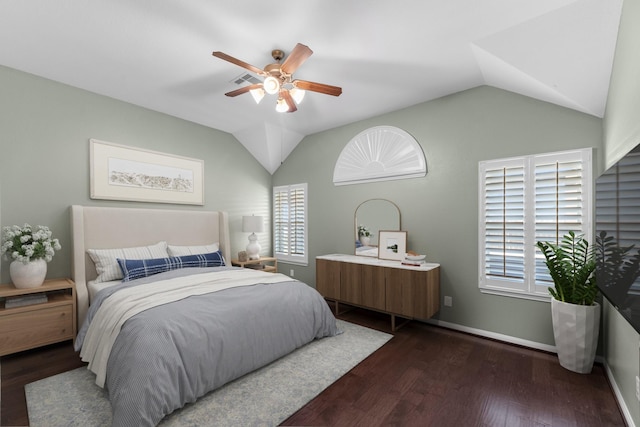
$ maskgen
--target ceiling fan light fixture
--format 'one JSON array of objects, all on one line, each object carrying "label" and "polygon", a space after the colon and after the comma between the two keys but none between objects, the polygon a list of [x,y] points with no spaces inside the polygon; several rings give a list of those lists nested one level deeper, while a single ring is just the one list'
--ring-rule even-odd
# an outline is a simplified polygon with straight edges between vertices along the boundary
[{"label": "ceiling fan light fixture", "polygon": [[295,87],[289,91],[291,95],[291,96],[298,105],[301,104],[301,103],[304,98],[306,91]]},{"label": "ceiling fan light fixture", "polygon": [[265,79],[263,83],[264,91],[269,94],[275,94],[279,92],[280,88],[280,82],[275,77],[271,76],[270,76]]},{"label": "ceiling fan light fixture", "polygon": [[275,62],[267,65],[261,69],[224,53],[219,51],[214,51],[213,56],[244,68],[257,75],[265,77],[262,84],[251,75],[247,75],[257,81],[252,81],[243,77],[239,79],[234,79],[235,83],[242,84],[245,79],[253,84],[225,93],[226,96],[233,97],[249,92],[258,105],[266,94],[273,95],[278,94],[276,112],[297,112],[297,106],[303,101],[306,91],[315,92],[335,96],[341,96],[342,88],[335,86],[303,80],[294,80],[293,75],[300,66],[314,53],[308,46],[298,43],[285,60],[283,51],[276,49],[272,51],[272,56]]},{"label": "ceiling fan light fixture", "polygon": [[259,88],[260,89],[254,89],[250,90],[250,92],[252,96],[256,103],[257,104],[259,104],[262,99],[263,99],[265,95],[265,91],[263,89]]},{"label": "ceiling fan light fixture", "polygon": [[288,105],[282,97],[279,97],[276,106],[276,111],[279,112],[287,112],[289,111],[289,107]]}]

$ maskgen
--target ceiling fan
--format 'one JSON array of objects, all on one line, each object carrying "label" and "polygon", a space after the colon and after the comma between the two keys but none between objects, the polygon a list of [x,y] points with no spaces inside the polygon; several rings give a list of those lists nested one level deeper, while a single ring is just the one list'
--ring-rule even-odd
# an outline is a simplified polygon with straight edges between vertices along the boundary
[{"label": "ceiling fan", "polygon": [[295,112],[306,91],[316,92],[334,96],[338,96],[343,92],[340,87],[303,80],[293,79],[293,73],[314,53],[308,46],[298,43],[284,61],[280,63],[285,56],[282,50],[276,49],[272,51],[272,57],[276,62],[267,65],[261,69],[224,53],[219,51],[214,51],[212,55],[237,65],[265,78],[263,82],[249,85],[225,94],[230,97],[234,97],[244,93],[250,92],[258,104],[265,94],[278,94],[278,100],[275,109],[280,112]]}]

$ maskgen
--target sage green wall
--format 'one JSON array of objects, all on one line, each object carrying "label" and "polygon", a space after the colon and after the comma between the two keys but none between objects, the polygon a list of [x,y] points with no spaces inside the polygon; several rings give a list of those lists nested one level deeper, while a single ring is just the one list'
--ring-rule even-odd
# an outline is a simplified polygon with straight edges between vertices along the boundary
[{"label": "sage green wall", "polygon": [[[0,67],[0,214],[3,226],[24,223],[48,225],[64,247],[49,264],[48,277],[69,277],[71,272],[69,206],[73,204],[195,210],[228,210],[230,218],[233,254],[247,245],[247,234],[241,232],[241,216],[254,213],[270,218],[271,196],[271,176],[232,135],[139,107],[4,67]],[[205,188],[205,206],[105,201],[89,199],[89,142],[90,138],[204,160]],[[270,232],[259,233],[264,253],[271,253]],[[0,264],[0,279],[2,283],[9,282],[8,261],[2,260]]]},{"label": "sage green wall", "polygon": [[[386,198],[396,203],[401,211],[402,228],[408,232],[408,248],[427,255],[428,261],[441,263],[441,295],[453,296],[453,307],[443,307],[437,317],[441,320],[549,345],[553,345],[549,303],[481,294],[478,288],[478,162],[482,160],[587,147],[602,148],[601,119],[491,87],[483,86],[409,108],[306,137],[273,176],[274,186],[307,181],[309,188],[309,242],[310,262],[308,267],[294,266],[296,277],[315,284],[315,256],[331,253],[353,253],[353,231],[354,211],[361,202],[370,198]],[[428,174],[422,178],[335,187],[332,182],[334,166],[341,151],[351,138],[363,130],[378,125],[396,126],[412,134],[421,145],[427,158]]]},{"label": "sage green wall", "polygon": [[[640,142],[640,26],[640,0],[625,0],[623,6],[606,111],[604,122],[604,157],[606,166],[612,165]],[[605,347],[605,358],[635,425],[640,425],[640,406],[635,394],[635,377],[640,374],[639,363],[640,359],[639,348],[640,336],[612,306],[605,302],[603,331]]]}]

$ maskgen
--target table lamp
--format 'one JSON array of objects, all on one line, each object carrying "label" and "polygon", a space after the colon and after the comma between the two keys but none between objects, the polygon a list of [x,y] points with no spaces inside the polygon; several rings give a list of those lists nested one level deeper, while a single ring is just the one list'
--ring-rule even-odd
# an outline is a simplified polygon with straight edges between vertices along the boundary
[{"label": "table lamp", "polygon": [[246,248],[248,259],[253,260],[260,258],[260,252],[261,248],[256,235],[255,232],[263,232],[263,225],[264,221],[262,216],[257,216],[253,215],[251,216],[242,216],[242,231],[251,233],[248,238],[249,242]]}]

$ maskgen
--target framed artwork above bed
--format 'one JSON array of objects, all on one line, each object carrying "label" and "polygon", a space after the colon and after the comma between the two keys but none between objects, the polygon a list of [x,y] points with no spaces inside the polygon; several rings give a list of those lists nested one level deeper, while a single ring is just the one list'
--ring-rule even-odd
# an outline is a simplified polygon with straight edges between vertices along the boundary
[{"label": "framed artwork above bed", "polygon": [[102,141],[90,138],[90,195],[92,199],[99,199],[165,203],[204,205],[204,164],[203,160],[179,156]]}]

